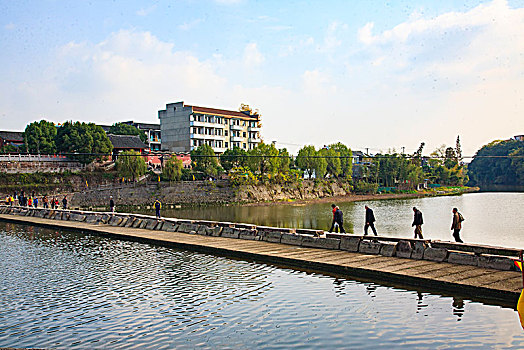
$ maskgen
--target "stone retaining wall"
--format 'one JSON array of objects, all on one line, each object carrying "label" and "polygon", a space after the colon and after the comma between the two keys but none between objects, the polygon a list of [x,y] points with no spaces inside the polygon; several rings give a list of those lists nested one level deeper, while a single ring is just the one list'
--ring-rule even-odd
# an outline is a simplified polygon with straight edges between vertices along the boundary
[{"label": "stone retaining wall", "polygon": [[39,208],[28,208],[0,205],[0,214],[31,216],[55,220],[62,220],[84,222],[94,225],[106,225],[139,228],[172,232],[250,240],[258,240],[306,247],[341,250],[392,257],[425,260],[475,266],[500,270],[513,271],[517,270],[514,263],[518,258],[521,251],[516,249],[426,240],[408,239],[399,239],[387,237],[367,237],[343,234],[326,234],[321,230],[296,229],[259,226],[248,224],[167,218],[159,220],[152,216],[136,214],[93,212],[69,210],[55,210]]}]

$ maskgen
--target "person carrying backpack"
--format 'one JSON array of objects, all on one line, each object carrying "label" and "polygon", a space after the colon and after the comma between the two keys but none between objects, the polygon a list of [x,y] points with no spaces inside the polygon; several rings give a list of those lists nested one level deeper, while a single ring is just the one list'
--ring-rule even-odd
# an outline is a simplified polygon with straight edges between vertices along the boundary
[{"label": "person carrying backpack", "polygon": [[460,231],[462,227],[462,221],[464,221],[463,215],[459,213],[457,208],[453,208],[452,211],[453,215],[453,219],[451,227],[451,230],[453,230],[453,238],[454,236],[456,242],[463,243],[462,239],[460,237]]}]

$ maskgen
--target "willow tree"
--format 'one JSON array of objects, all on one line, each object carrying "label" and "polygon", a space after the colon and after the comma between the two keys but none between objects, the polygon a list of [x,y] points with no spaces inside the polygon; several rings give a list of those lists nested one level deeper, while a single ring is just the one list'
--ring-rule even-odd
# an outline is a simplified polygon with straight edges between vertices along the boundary
[{"label": "willow tree", "polygon": [[165,163],[162,173],[165,178],[170,181],[175,181],[180,180],[182,173],[183,164],[181,160],[173,156]]},{"label": "willow tree", "polygon": [[147,167],[145,161],[139,152],[132,150],[124,151],[118,155],[116,163],[116,167],[118,172],[121,177],[132,178],[134,182],[138,177],[139,177],[145,174]]}]

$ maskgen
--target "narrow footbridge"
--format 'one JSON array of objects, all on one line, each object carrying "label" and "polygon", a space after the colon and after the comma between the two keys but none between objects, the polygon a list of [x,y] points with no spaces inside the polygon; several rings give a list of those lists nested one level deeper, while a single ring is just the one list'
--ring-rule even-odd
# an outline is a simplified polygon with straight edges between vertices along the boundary
[{"label": "narrow footbridge", "polygon": [[313,230],[268,227],[247,224],[167,218],[159,220],[151,216],[121,213],[115,214],[108,213],[0,206],[0,221],[77,231],[86,234],[93,234],[146,243],[282,265],[364,279],[458,294],[471,298],[496,300],[508,305],[515,306],[523,285],[523,278],[514,265],[522,250],[507,248],[426,240],[334,234]]}]

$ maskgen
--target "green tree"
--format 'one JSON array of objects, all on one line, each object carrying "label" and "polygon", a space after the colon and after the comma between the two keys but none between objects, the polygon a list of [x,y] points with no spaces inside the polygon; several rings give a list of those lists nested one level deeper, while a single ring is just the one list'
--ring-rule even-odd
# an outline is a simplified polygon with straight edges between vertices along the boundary
[{"label": "green tree", "polygon": [[225,170],[229,172],[232,168],[239,167],[243,167],[247,165],[247,152],[239,147],[235,146],[233,149],[229,149],[224,152],[220,157],[220,164]]},{"label": "green tree", "polygon": [[340,172],[338,175],[339,177],[343,177],[347,179],[351,179],[352,175],[352,165],[353,167],[352,160],[353,162],[352,155],[352,150],[342,143],[338,142],[339,143],[332,144],[327,147],[334,150],[339,155],[340,159]]},{"label": "green tree", "polygon": [[524,186],[524,181],[522,169],[524,168],[524,158],[518,157],[524,154],[524,141],[508,140],[506,141],[494,141],[482,147],[476,154],[473,160],[468,166],[468,173],[470,177],[470,184],[475,186],[484,187],[488,187],[492,185]]},{"label": "green tree", "polygon": [[124,151],[119,154],[116,163],[116,167],[120,177],[132,178],[134,182],[138,177],[139,177],[145,174],[147,166],[145,161],[139,152],[132,150]]},{"label": "green tree", "polygon": [[326,165],[326,173],[321,175],[323,177],[328,174],[333,177],[337,178],[341,175],[342,171],[341,164],[341,160],[338,152],[331,148],[323,148],[318,151],[319,155],[324,157]]},{"label": "green tree", "polygon": [[191,158],[194,165],[194,170],[202,172],[208,176],[217,176],[219,169],[218,161],[212,148],[212,147],[206,144],[204,144],[191,151]]},{"label": "green tree", "polygon": [[74,122],[68,121],[58,128],[56,138],[56,143],[58,151],[62,153],[67,153],[70,158],[75,159],[84,164],[91,163],[93,160],[102,158],[101,154],[105,154],[109,155],[112,151],[113,147],[104,130],[99,126],[92,123]]},{"label": "green tree", "polygon": [[146,133],[144,131],[140,130],[134,126],[123,123],[115,123],[110,127],[109,132],[110,134],[119,135],[134,135],[139,136],[142,142],[146,143],[147,144],[148,142]]},{"label": "green tree", "polygon": [[300,149],[296,158],[296,165],[310,177],[312,176],[315,169],[317,152],[314,146],[308,145]]},{"label": "green tree", "polygon": [[265,175],[269,174],[273,175],[277,170],[280,161],[278,157],[279,152],[273,144],[268,145],[262,142],[254,148],[248,151],[249,158],[248,159],[248,165],[250,169],[253,173],[258,173],[261,175]]},{"label": "green tree", "polygon": [[286,148],[284,148],[278,150],[278,154],[279,156],[278,160],[277,171],[278,173],[287,174],[290,170],[291,158]]},{"label": "green tree", "polygon": [[163,176],[170,181],[177,181],[181,179],[182,173],[183,165],[182,161],[175,156],[172,156],[171,158],[167,160],[162,171],[163,172]]},{"label": "green tree", "polygon": [[53,123],[45,120],[40,121],[31,123],[27,125],[23,134],[24,136],[24,141],[26,148],[27,152],[31,153],[35,153],[54,154],[57,150],[55,140],[57,133],[57,129]]}]

